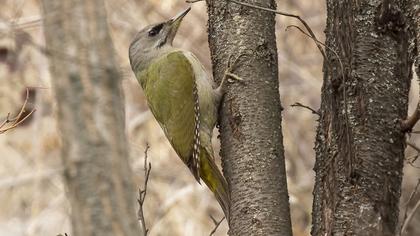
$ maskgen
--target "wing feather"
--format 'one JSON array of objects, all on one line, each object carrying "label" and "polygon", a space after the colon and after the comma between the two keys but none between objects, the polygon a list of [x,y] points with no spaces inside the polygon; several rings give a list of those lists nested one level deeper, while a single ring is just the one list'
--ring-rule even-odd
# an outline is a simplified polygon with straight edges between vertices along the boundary
[{"label": "wing feather", "polygon": [[175,51],[160,57],[147,68],[142,76],[146,76],[146,82],[143,88],[148,99],[148,104],[152,112],[162,128],[171,144],[177,153],[188,166],[199,182],[199,169],[200,125],[198,94],[193,69],[189,61],[181,51]]}]

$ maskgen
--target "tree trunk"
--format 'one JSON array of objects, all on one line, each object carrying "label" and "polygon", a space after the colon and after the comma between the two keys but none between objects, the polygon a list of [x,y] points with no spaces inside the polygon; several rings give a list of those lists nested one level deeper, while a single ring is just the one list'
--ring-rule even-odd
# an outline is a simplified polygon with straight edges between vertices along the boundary
[{"label": "tree trunk", "polygon": [[[316,177],[314,192],[312,236],[335,235],[395,235],[397,228],[405,143],[404,134],[401,130],[399,120],[406,118],[408,103],[408,95],[410,82],[412,61],[408,52],[409,35],[405,29],[406,19],[401,11],[407,3],[403,1],[357,0],[327,0],[327,9],[328,13],[326,33],[327,55],[328,61],[324,61],[324,81],[322,92],[321,112],[315,145],[316,155],[315,173]],[[340,66],[340,62],[335,53],[340,57],[343,67]]]},{"label": "tree trunk", "polygon": [[87,1],[79,0],[60,1],[52,0],[43,0],[45,38],[47,43],[47,51],[50,56],[50,69],[58,112],[57,117],[62,140],[61,151],[65,169],[64,178],[66,184],[72,213],[71,218],[73,231],[70,235],[81,236],[97,235],[106,236],[119,235],[123,236],[140,235],[140,232],[135,211],[136,202],[126,144],[123,101],[120,84],[121,78],[114,57],[113,46],[108,32],[105,7],[102,0]]},{"label": "tree trunk", "polygon": [[[213,74],[216,81],[220,81],[224,74],[229,56],[233,56],[232,62],[237,57],[243,55],[234,64],[232,72],[244,79],[244,82],[236,82],[229,85],[224,98],[220,113],[220,120],[221,142],[224,172],[230,188],[231,204],[230,235],[280,235],[285,236],[292,235],[285,168],[283,141],[281,125],[281,106],[279,92],[277,53],[275,34],[275,14],[223,0],[207,0],[209,19],[209,39],[213,68]],[[275,2],[271,0],[258,0],[250,3],[275,9]]]}]

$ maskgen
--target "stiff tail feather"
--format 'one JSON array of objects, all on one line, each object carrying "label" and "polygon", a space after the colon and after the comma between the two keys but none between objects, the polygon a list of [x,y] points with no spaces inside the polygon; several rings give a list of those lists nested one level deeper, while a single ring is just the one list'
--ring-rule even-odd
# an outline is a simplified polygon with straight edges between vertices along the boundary
[{"label": "stiff tail feather", "polygon": [[201,147],[200,154],[200,177],[214,194],[222,209],[225,215],[227,222],[229,222],[230,206],[230,198],[228,186],[226,181],[219,169],[214,161],[213,157],[205,148]]}]

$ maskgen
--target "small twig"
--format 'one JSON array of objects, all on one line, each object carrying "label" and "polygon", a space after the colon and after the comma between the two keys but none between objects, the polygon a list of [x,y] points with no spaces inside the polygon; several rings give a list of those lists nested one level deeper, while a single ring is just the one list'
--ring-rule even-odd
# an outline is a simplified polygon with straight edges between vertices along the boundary
[{"label": "small twig", "polygon": [[414,214],[419,207],[420,205],[420,200],[418,201],[417,202],[415,206],[409,216],[407,216],[409,204],[414,197],[418,190],[420,185],[420,180],[419,178],[416,186],[413,190],[408,200],[405,205],[406,205],[406,207],[404,215],[402,227],[401,227],[399,235],[401,236],[406,230],[407,227],[412,218],[413,218]]},{"label": "small twig", "polygon": [[217,221],[211,214],[210,217],[215,225],[215,226],[211,232],[210,232],[209,236],[213,236],[215,232],[216,232],[218,228],[225,218],[224,216],[221,220]]},{"label": "small twig", "polygon": [[420,102],[419,102],[415,110],[412,115],[407,118],[408,119],[402,120],[401,121],[401,130],[404,132],[410,132],[419,120],[420,118]]},{"label": "small twig", "polygon": [[143,191],[140,187],[139,190],[139,195],[138,204],[139,202],[138,218],[140,221],[142,226],[143,234],[144,236],[148,236],[147,235],[149,231],[146,226],[144,215],[143,207],[145,199],[147,192],[147,188],[150,174],[151,170],[152,167],[150,162],[148,162],[148,151],[150,147],[148,143],[144,152],[145,153],[144,162],[144,170],[145,176],[144,185],[144,189]]},{"label": "small twig", "polygon": [[[26,97],[24,102],[18,114],[15,118],[10,119],[10,114],[9,112],[6,118],[0,125],[0,134],[4,133],[7,131],[15,128],[22,123],[32,115],[36,110],[37,109],[32,109],[28,114],[24,116],[23,114],[24,114],[27,103],[29,99],[29,90],[27,87],[26,92]],[[8,127],[5,126],[8,124],[11,123]]]},{"label": "small twig", "polygon": [[419,153],[420,153],[420,148],[415,145],[416,144],[409,142],[411,141],[406,141],[406,144],[412,148]]},{"label": "small twig", "polygon": [[203,0],[187,0],[186,3],[194,3],[202,1],[205,1]]},{"label": "small twig", "polygon": [[405,158],[411,166],[415,167],[416,169],[417,167],[418,166],[414,166],[413,163],[416,162],[420,154],[420,153],[418,153],[416,154]]},{"label": "small twig", "polygon": [[416,168],[420,168],[420,167],[414,165],[414,163],[418,158],[420,154],[420,147],[419,147],[407,140],[406,142],[407,146],[409,146],[414,149],[417,153],[417,154],[411,157],[406,158],[408,162],[412,167]]},{"label": "small twig", "polygon": [[[343,77],[344,79],[344,67],[342,62],[341,59],[336,51],[320,41],[315,37],[309,34],[304,31],[299,27],[295,25],[290,25],[286,27],[286,31],[290,28],[296,28],[302,33],[306,36],[310,38],[316,42],[317,44],[321,45],[332,52],[335,55],[339,62],[341,71]],[[328,61],[324,55],[324,59],[328,62]]]},{"label": "small twig", "polygon": [[311,111],[313,115],[314,114],[320,116],[319,112],[312,108],[308,106],[302,104],[298,102],[295,103],[289,106],[294,107],[300,107],[305,108]]}]

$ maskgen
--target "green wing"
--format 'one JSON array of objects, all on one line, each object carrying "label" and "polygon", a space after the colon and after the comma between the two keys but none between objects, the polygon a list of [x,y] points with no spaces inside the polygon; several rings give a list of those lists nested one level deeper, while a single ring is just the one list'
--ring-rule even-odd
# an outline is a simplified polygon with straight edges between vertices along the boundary
[{"label": "green wing", "polygon": [[195,102],[194,98],[195,82],[194,73],[190,63],[182,51],[175,51],[164,55],[154,60],[148,68],[141,72],[138,78],[142,84],[150,109],[164,131],[171,144],[184,163],[190,166],[193,153],[195,126],[195,117],[194,108]]},{"label": "green wing", "polygon": [[[186,52],[178,51],[173,51],[154,60],[149,67],[137,74],[137,77],[144,90],[150,108],[156,119],[163,129],[172,146],[183,161],[190,169],[198,182],[199,180],[199,175],[209,188],[214,193],[226,216],[229,220],[230,198],[227,183],[214,162],[211,141],[212,131],[216,122],[216,109],[212,87],[205,74],[204,69],[197,68],[199,61]],[[194,73],[193,63],[196,67],[196,73]],[[200,151],[194,153],[195,147]],[[198,94],[200,94],[200,100],[198,103]],[[205,114],[200,117],[195,114]]]}]

